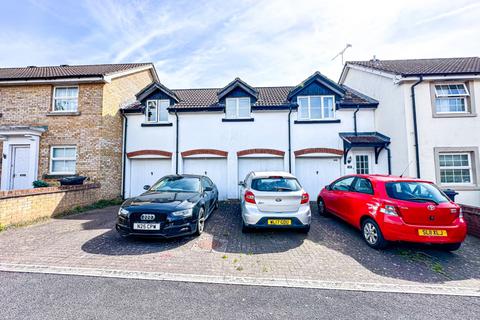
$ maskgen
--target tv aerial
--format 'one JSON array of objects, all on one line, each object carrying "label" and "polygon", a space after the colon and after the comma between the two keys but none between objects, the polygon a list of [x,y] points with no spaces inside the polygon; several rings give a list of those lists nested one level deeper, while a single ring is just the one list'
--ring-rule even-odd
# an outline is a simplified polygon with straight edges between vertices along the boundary
[{"label": "tv aerial", "polygon": [[332,61],[339,57],[340,56],[341,58],[341,62],[343,66],[344,63],[344,56],[345,52],[347,49],[352,47],[352,45],[350,44],[346,44],[345,48],[342,50],[336,55],[331,59]]}]

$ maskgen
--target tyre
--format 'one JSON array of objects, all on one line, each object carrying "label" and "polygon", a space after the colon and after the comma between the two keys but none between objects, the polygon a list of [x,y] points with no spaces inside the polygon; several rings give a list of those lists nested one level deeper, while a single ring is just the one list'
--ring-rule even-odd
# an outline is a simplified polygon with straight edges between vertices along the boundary
[{"label": "tyre", "polygon": [[251,228],[245,224],[245,221],[244,223],[242,218],[242,233],[247,233],[251,232]]},{"label": "tyre", "polygon": [[324,201],[322,198],[319,198],[317,201],[317,206],[319,215],[324,217],[328,217],[329,215],[329,214]]},{"label": "tyre", "polygon": [[200,208],[197,221],[196,230],[194,234],[195,236],[199,236],[203,233],[205,225],[205,212],[203,208]]},{"label": "tyre", "polygon": [[214,209],[215,210],[217,210],[219,207],[218,197],[215,202]]},{"label": "tyre", "polygon": [[362,226],[362,236],[369,246],[375,249],[382,249],[386,247],[388,243],[384,238],[382,233],[377,223],[373,219],[368,218],[363,221]]},{"label": "tyre", "polygon": [[461,246],[462,243],[450,243],[452,244],[447,244],[439,245],[439,249],[443,251],[454,251],[458,250]]},{"label": "tyre", "polygon": [[300,229],[299,230],[300,233],[304,234],[308,234],[310,230],[310,225],[307,226]]}]

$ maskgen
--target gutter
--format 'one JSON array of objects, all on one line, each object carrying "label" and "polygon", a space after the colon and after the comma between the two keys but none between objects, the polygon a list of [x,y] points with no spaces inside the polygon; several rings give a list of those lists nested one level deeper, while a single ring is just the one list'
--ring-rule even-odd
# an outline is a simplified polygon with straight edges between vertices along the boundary
[{"label": "gutter", "polygon": [[121,114],[124,120],[123,131],[123,139],[122,160],[122,191],[121,195],[123,200],[125,200],[125,183],[126,163],[126,152],[127,134],[127,130],[128,120],[124,113],[122,111]]},{"label": "gutter", "polygon": [[289,173],[293,172],[292,171],[291,164],[291,119],[292,107],[290,104],[289,108],[288,119],[288,155]]},{"label": "gutter", "polygon": [[413,116],[414,134],[415,148],[416,170],[417,179],[421,177],[420,162],[418,139],[418,134],[417,117],[416,110],[415,91],[415,87],[423,81],[423,76],[419,76],[419,78],[411,87],[412,110]]},{"label": "gutter", "polygon": [[175,108],[176,126],[176,142],[175,159],[176,163],[175,164],[175,173],[178,175],[179,154],[179,117],[176,109]]}]

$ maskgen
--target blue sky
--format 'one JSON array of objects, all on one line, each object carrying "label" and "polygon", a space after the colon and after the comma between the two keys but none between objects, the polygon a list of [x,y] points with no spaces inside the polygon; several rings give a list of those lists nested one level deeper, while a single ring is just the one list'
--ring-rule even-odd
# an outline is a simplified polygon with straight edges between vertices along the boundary
[{"label": "blue sky", "polygon": [[206,1],[202,0],[182,1],[122,1],[104,0],[80,1],[26,0],[8,1],[0,2],[0,67],[14,66],[107,63],[147,61],[154,62],[162,82],[170,88],[201,87],[222,87],[237,76],[255,86],[296,84],[317,70],[336,80],[342,68],[340,59],[331,60],[348,43],[353,45],[345,53],[345,60],[363,60],[372,58],[387,59],[466,56],[478,56],[480,51],[480,2],[476,0],[370,1],[279,0],[263,1]]}]

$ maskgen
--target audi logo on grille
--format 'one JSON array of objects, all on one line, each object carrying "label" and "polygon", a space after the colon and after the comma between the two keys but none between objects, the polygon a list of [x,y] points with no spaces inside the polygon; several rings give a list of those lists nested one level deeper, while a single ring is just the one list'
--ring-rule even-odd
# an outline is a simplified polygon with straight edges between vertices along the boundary
[{"label": "audi logo on grille", "polygon": [[155,215],[153,214],[142,214],[140,217],[141,220],[153,220],[155,219]]}]

